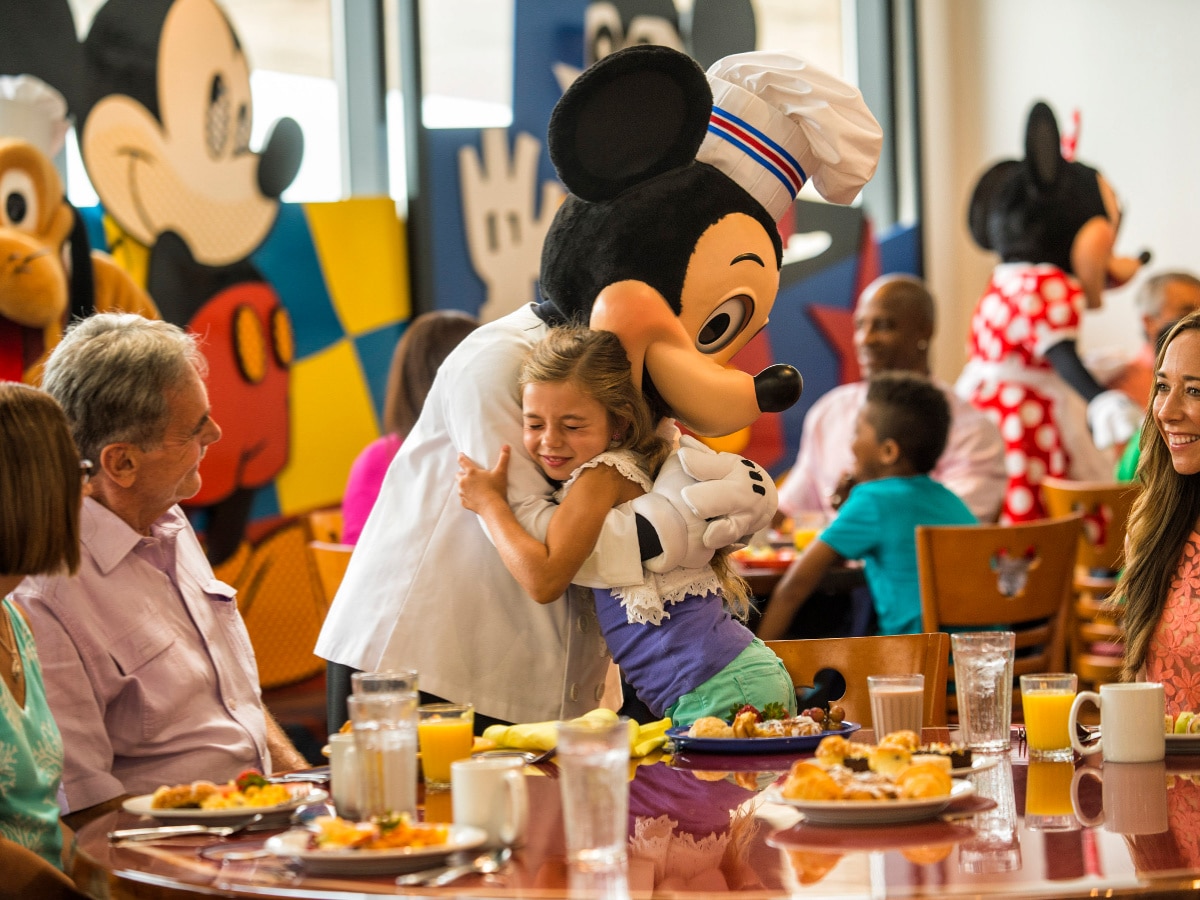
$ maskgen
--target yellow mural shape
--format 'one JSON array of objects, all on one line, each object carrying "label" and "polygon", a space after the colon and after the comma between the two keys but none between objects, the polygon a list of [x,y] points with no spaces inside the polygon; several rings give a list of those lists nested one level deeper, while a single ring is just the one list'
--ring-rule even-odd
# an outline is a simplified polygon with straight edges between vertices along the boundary
[{"label": "yellow mural shape", "polygon": [[340,503],[350,467],[359,452],[378,435],[378,426],[370,394],[351,340],[343,339],[320,352],[295,363],[291,371],[292,407],[289,463],[275,481],[281,513],[286,516]]},{"label": "yellow mural shape", "polygon": [[321,263],[330,296],[346,333],[357,336],[411,318],[411,303],[404,223],[398,217],[394,200],[386,197],[374,198],[357,198],[352,202],[311,203],[304,206],[311,235]]}]

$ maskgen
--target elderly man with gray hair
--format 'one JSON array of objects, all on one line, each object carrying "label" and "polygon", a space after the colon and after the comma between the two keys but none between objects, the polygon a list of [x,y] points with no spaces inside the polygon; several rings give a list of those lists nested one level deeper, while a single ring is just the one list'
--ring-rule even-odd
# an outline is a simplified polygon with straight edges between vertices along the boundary
[{"label": "elderly man with gray hair", "polygon": [[211,417],[203,378],[207,368],[193,336],[170,324],[130,314],[100,314],[77,323],[66,334],[46,364],[42,386],[64,407],[82,456],[94,462],[93,494],[84,501],[80,525],[82,552],[78,574],[28,577],[13,595],[31,619],[44,672],[50,706],[64,739],[63,810],[74,827],[117,805],[127,796],[152,792],[161,785],[205,779],[223,783],[250,766],[266,771],[301,767],[306,763],[263,707],[255,658],[231,587],[216,579],[193,529],[178,504],[200,490],[199,462],[222,433]]}]

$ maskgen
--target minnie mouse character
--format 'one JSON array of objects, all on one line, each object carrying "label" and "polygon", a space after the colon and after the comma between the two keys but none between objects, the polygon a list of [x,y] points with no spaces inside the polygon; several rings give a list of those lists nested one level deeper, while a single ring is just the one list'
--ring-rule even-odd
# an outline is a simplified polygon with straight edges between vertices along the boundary
[{"label": "minnie mouse character", "polygon": [[[643,44],[611,54],[583,74],[558,102],[548,130],[551,156],[571,191],[550,229],[542,255],[542,300],[475,330],[445,361],[416,426],[394,460],[328,616],[315,652],[343,666],[372,669],[401,664],[419,670],[423,695],[474,701],[477,730],[490,721],[534,721],[575,716],[600,704],[609,665],[590,592],[571,590],[556,603],[536,604],[516,584],[472,513],[462,508],[455,495],[459,451],[476,460],[495,460],[502,444],[521,445],[522,421],[517,374],[525,353],[554,323],[571,322],[617,331],[651,404],[701,434],[724,434],[750,424],[764,409],[782,410],[799,398],[800,375],[789,367],[774,367],[756,377],[723,366],[766,322],[778,286],[781,244],[774,225],[808,177],[835,199],[849,201],[875,169],[881,134],[857,91],[786,55],[749,53],[717,64],[708,77],[688,56],[664,47]],[[775,489],[768,474],[747,460],[693,443],[671,458],[637,508],[614,508],[577,584],[611,587],[642,583],[644,561],[654,572],[704,564],[721,547],[768,524],[775,508]],[[508,498],[524,530],[544,541],[554,489],[525,454],[513,454],[508,471]],[[332,666],[331,697],[343,675]]]},{"label": "minnie mouse character", "polygon": [[1120,391],[1105,390],[1082,365],[1075,346],[1084,308],[1099,309],[1104,288],[1124,285],[1149,258],[1148,252],[1136,259],[1113,255],[1122,215],[1112,187],[1098,170],[1063,156],[1057,122],[1046,103],[1034,105],[1027,123],[1025,160],[1002,160],[985,173],[974,190],[968,217],[972,236],[981,247],[995,251],[1002,257],[972,318],[968,361],[956,390],[997,421],[1006,444],[1009,480],[1000,521],[1019,522],[1047,516],[1039,488],[1046,475],[1085,480],[1110,480],[1113,463],[1101,450],[1127,441],[1138,427],[1142,411]]}]

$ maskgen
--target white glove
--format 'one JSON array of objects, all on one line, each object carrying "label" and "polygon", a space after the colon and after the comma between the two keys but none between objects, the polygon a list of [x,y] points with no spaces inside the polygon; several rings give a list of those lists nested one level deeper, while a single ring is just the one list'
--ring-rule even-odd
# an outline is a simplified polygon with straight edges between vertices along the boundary
[{"label": "white glove", "polygon": [[1124,393],[1116,390],[1107,390],[1093,398],[1087,405],[1087,420],[1095,445],[1102,450],[1117,444],[1124,444],[1139,431],[1144,411]]},{"label": "white glove", "polygon": [[708,564],[715,550],[737,542],[768,526],[777,508],[777,492],[773,481],[768,474],[753,462],[731,453],[717,453],[690,437],[683,437],[679,450],[664,463],[651,492],[632,501],[632,508],[655,528],[663,548],[661,555],[643,561],[643,565],[652,571],[663,573],[679,567],[698,568]]}]

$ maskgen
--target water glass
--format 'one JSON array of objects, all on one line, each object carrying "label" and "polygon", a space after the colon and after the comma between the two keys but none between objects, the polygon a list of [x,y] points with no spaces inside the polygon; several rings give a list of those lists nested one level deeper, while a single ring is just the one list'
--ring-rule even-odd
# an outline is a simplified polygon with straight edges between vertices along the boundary
[{"label": "water glass", "polygon": [[380,693],[418,693],[418,672],[414,669],[393,669],[379,672],[356,672],[351,675],[351,687],[353,695]]},{"label": "water glass", "polygon": [[896,676],[871,675],[867,680],[873,727],[877,740],[888,734],[900,731],[911,731],[920,737],[923,721],[924,678],[922,674]]},{"label": "water glass", "polygon": [[418,735],[423,776],[427,790],[448,790],[451,786],[451,762],[470,757],[474,741],[472,704],[437,703],[418,706]]},{"label": "water glass", "polygon": [[975,815],[968,821],[975,834],[959,845],[959,868],[966,874],[980,874],[1016,871],[1022,868],[1022,859],[1017,821],[1011,759],[1001,758],[996,765],[968,776],[978,796],[994,800],[997,806]]},{"label": "water glass", "polygon": [[609,867],[625,861],[628,830],[628,776],[630,753],[630,722],[625,716],[616,721],[572,720],[558,723],[556,760],[561,772],[560,782],[568,861],[583,867]]},{"label": "water glass", "polygon": [[1013,632],[990,631],[951,634],[959,720],[964,740],[973,750],[985,753],[994,753],[1008,750],[1011,741],[1012,689],[1015,636]]},{"label": "water glass", "polygon": [[361,819],[359,796],[359,769],[357,760],[356,737],[352,732],[340,732],[329,735],[331,792],[333,803],[339,817],[352,821],[357,821]]},{"label": "water glass", "polygon": [[347,700],[352,723],[359,774],[359,790],[360,816],[364,819],[405,813],[416,822],[417,750],[417,698],[415,693],[374,693],[349,696]]},{"label": "water glass", "polygon": [[1069,762],[1074,759],[1069,726],[1070,711],[1077,691],[1077,676],[1072,673],[1020,675],[1021,695],[1029,756],[1030,760],[1059,761]]}]

